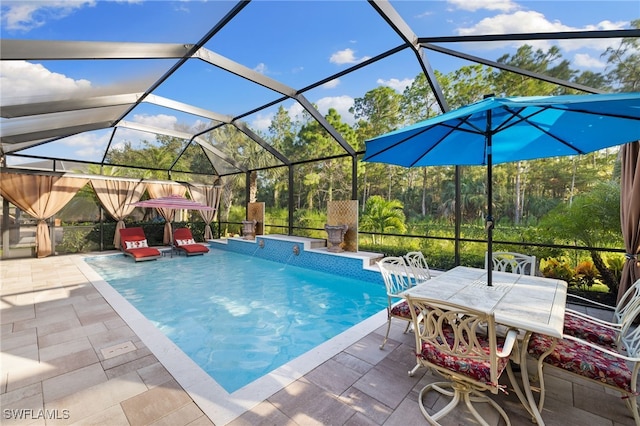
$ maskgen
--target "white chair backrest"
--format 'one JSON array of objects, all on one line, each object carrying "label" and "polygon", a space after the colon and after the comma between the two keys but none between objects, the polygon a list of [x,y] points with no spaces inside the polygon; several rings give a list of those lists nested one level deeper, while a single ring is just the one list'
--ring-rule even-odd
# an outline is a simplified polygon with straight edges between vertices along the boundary
[{"label": "white chair backrest", "polygon": [[630,357],[636,358],[640,358],[640,327],[637,326],[621,338],[621,345],[624,349],[624,352]]},{"label": "white chair backrest", "polygon": [[411,287],[407,266],[403,257],[386,257],[377,262],[377,263],[384,281],[388,295],[395,295]]},{"label": "white chair backrest", "polygon": [[[632,286],[627,289],[616,306],[614,311],[613,318],[613,322],[620,323],[624,321],[625,317],[631,313],[634,303],[635,302],[640,301],[640,279],[638,279]],[[633,321],[633,317],[631,320]]]},{"label": "white chair backrest", "polygon": [[[536,273],[536,257],[513,252],[493,252],[491,263],[493,271],[508,272],[524,275],[530,275],[534,276]],[[485,254],[485,269],[489,269],[488,251]]]},{"label": "white chair backrest", "polygon": [[[491,366],[491,381],[497,383],[497,348],[496,327],[493,313],[487,313],[470,308],[448,303],[440,300],[434,301],[424,298],[419,298],[408,296],[407,301],[413,316],[417,353],[422,353],[422,343],[426,342],[443,354],[452,356],[459,360],[468,359],[485,362]],[[486,352],[486,347],[480,343],[479,336],[488,339],[490,352]]]},{"label": "white chair backrest", "polygon": [[[635,322],[636,318],[640,315],[640,298],[635,298],[627,303],[624,308],[624,311],[619,323],[621,326],[616,339],[616,346],[619,348],[624,348],[625,351],[632,356],[640,356],[640,335],[637,331],[638,326]],[[637,351],[632,354],[632,351]]]},{"label": "white chair backrest", "polygon": [[423,253],[420,251],[412,251],[414,252],[409,252],[404,256],[409,267],[415,284],[431,279],[431,276],[429,268]]}]

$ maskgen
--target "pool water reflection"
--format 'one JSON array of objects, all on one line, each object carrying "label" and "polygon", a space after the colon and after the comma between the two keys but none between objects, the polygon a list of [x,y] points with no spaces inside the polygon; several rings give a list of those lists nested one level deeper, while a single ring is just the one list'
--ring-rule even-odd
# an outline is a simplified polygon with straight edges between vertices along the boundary
[{"label": "pool water reflection", "polygon": [[134,264],[122,255],[86,258],[86,262],[183,351],[230,393],[283,365],[385,308],[387,302],[383,283],[371,283],[212,248],[209,254],[195,257],[165,257],[156,261]]}]

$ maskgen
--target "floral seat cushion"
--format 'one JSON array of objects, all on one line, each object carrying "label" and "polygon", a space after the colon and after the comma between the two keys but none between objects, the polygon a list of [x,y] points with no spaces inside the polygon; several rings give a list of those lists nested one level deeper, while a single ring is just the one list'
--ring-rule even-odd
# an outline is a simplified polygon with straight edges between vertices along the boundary
[{"label": "floral seat cushion", "polygon": [[584,320],[577,316],[569,314],[565,314],[564,323],[564,333],[602,346],[611,347],[615,347],[617,334],[616,331],[601,325],[594,323],[590,321]]},{"label": "floral seat cushion", "polygon": [[[544,362],[567,371],[620,389],[631,394],[637,394],[635,389],[631,388],[632,372],[624,360],[602,352],[582,343],[571,340],[561,339],[557,344],[552,353],[545,358]],[[552,337],[542,335],[534,333],[529,341],[528,352],[537,359],[552,346],[553,341]]]},{"label": "floral seat cushion", "polygon": [[[489,361],[471,359],[463,356],[459,357],[441,351],[429,342],[423,342],[421,355],[423,359],[431,363],[444,368],[467,376],[475,380],[493,386],[497,384],[492,384],[490,370],[491,366]],[[509,360],[508,356],[503,358],[498,358],[497,375],[499,377],[506,367]],[[480,335],[476,335],[481,345],[487,354],[490,355],[490,348],[488,339]],[[449,327],[445,327],[443,331],[449,344],[453,344],[454,336],[453,330]],[[504,338],[497,337],[497,350],[500,352],[504,344]]]},{"label": "floral seat cushion", "polygon": [[405,301],[401,301],[392,306],[391,311],[391,316],[398,317],[406,319],[411,320],[412,318],[409,306],[407,302]]}]

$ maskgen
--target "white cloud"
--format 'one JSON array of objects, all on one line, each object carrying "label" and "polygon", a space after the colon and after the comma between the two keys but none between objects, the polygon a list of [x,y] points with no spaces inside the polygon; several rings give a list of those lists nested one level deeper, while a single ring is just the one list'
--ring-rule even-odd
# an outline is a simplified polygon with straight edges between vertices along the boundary
[{"label": "white cloud", "polygon": [[105,86],[94,86],[90,80],[84,79],[73,79],[63,74],[51,71],[41,64],[17,60],[15,61],[0,61],[0,86],[2,90],[1,101],[3,105],[10,105],[39,102],[86,98],[88,97],[138,92],[152,84],[156,77],[152,74],[141,76],[132,75],[128,81],[120,81],[114,84]]},{"label": "white cloud", "polygon": [[271,124],[273,118],[273,114],[271,113],[264,115],[259,113],[256,117],[251,123],[251,127],[256,130],[266,132]]},{"label": "white cloud", "polygon": [[431,11],[426,11],[421,13],[417,15],[416,14],[416,18],[422,18],[426,17],[431,16],[435,13]]},{"label": "white cloud", "polygon": [[329,81],[322,85],[323,88],[328,89],[334,88],[338,86],[340,84],[340,80],[338,79],[334,79],[330,81]]},{"label": "white cloud", "polygon": [[[325,97],[320,99],[314,103],[321,115],[325,116],[331,108],[335,109],[340,115],[343,121],[352,125],[356,122],[349,110],[353,105],[354,99],[349,96],[344,95],[336,97]],[[274,113],[257,114],[256,117],[250,124],[253,129],[268,132],[268,129],[271,124],[274,117]],[[293,102],[290,107],[286,108],[287,113],[293,122],[297,122],[303,120],[305,112],[304,108],[297,102]]]},{"label": "white cloud", "polygon": [[262,74],[266,74],[267,72],[267,68],[266,64],[262,63],[259,63],[255,68],[254,66],[254,71],[258,72]]},{"label": "white cloud", "polygon": [[330,108],[335,109],[341,117],[343,122],[353,125],[355,122],[353,115],[348,110],[353,107],[354,101],[352,97],[345,95],[335,97],[325,97],[318,100],[316,104],[320,113],[324,116],[327,114]]},{"label": "white cloud", "polygon": [[190,127],[190,131],[194,133],[194,134],[199,132],[203,129],[207,127],[209,123],[209,121],[205,121],[201,119],[196,119],[196,120]]},{"label": "white cloud", "polygon": [[[603,21],[596,24],[586,26],[581,28],[568,26],[558,21],[549,21],[542,13],[534,11],[517,11],[509,14],[501,14],[488,18],[483,19],[474,25],[469,27],[456,29],[459,35],[477,35],[523,33],[538,33],[595,30],[608,30],[625,28],[628,23],[622,22]],[[620,40],[612,39],[577,39],[573,40],[560,40],[556,43],[565,51],[572,51],[583,48],[587,48],[602,52],[608,47],[617,44]],[[527,43],[537,49],[547,50],[556,41],[546,40],[537,41],[519,41],[499,43],[473,43],[474,48],[493,49],[502,49],[506,46],[517,47]]]},{"label": "white cloud", "polygon": [[152,115],[142,114],[135,114],[133,117],[133,122],[134,122],[163,129],[175,129],[175,124],[178,122],[177,117],[169,115],[163,114]]},{"label": "white cloud", "polygon": [[578,53],[574,55],[573,65],[577,66],[581,68],[591,68],[604,69],[607,65],[607,63],[603,61],[588,54]]},{"label": "white cloud", "polygon": [[125,143],[131,143],[134,148],[141,146],[143,141],[155,141],[156,135],[147,132],[129,128],[123,127],[118,127],[115,133],[112,144],[110,149],[116,150],[120,150],[124,149]]},{"label": "white cloud", "polygon": [[571,30],[571,28],[557,21],[553,22],[548,21],[543,14],[535,11],[517,11],[510,14],[501,14],[488,18],[484,18],[472,27],[457,29],[458,34],[463,35],[497,34],[514,33],[545,32],[564,31]]},{"label": "white cloud", "polygon": [[90,81],[84,79],[75,80],[64,75],[50,71],[40,64],[35,64],[25,61],[1,61],[0,66],[0,87],[2,87],[2,101],[8,105],[36,101],[40,98],[45,99],[52,96],[61,95],[71,96],[88,91],[92,88]]},{"label": "white cloud", "polygon": [[91,7],[96,5],[96,0],[56,0],[58,1],[36,2],[10,1],[4,1],[2,5],[2,11],[1,22],[5,29],[11,31],[27,31],[45,25],[48,20],[57,19],[61,19],[69,15],[78,9],[85,7]]},{"label": "white cloud", "polygon": [[331,63],[334,63],[339,65],[344,64],[354,64],[359,63],[366,60],[371,57],[365,56],[358,59],[355,55],[355,51],[349,48],[343,50],[333,53],[329,59]]},{"label": "white cloud", "polygon": [[86,133],[77,134],[61,140],[61,143],[74,149],[75,154],[77,159],[95,160],[101,160],[108,142],[110,136],[110,132],[107,133],[103,132],[98,133],[94,132],[84,132]]},{"label": "white cloud", "polygon": [[510,11],[519,8],[517,4],[509,0],[448,0],[448,3],[452,5],[457,9],[469,11],[475,11],[483,9],[486,10],[491,10]]},{"label": "white cloud", "polygon": [[299,121],[303,119],[303,114],[305,111],[303,107],[299,103],[295,102],[294,102],[290,108],[288,108],[288,114],[292,121]]},{"label": "white cloud", "polygon": [[376,82],[380,85],[387,86],[392,88],[398,92],[403,94],[404,89],[409,86],[413,83],[414,79],[407,78],[400,80],[393,78],[388,80],[378,79]]}]

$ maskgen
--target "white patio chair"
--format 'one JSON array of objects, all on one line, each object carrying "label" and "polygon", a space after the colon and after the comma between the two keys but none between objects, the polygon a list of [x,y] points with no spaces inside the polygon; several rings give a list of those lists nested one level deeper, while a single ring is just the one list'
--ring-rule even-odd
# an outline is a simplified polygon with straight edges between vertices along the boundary
[{"label": "white patio chair", "polygon": [[413,251],[409,252],[404,256],[406,261],[409,266],[412,277],[415,285],[419,283],[424,282],[432,278],[431,276],[427,261],[426,260],[423,253],[420,251]]},{"label": "white patio chair", "polygon": [[[437,425],[437,421],[453,410],[460,401],[464,402],[473,416],[483,425],[488,425],[472,404],[480,402],[487,403],[494,407],[503,418],[506,424],[511,424],[505,411],[494,401],[482,392],[487,391],[496,394],[500,391],[499,378],[506,369],[511,377],[509,358],[517,339],[518,331],[511,328],[504,338],[497,336],[494,314],[480,311],[437,300],[407,296],[412,315],[416,344],[416,358],[418,363],[435,371],[448,380],[428,384],[420,391],[418,401],[422,413],[430,424]],[[436,413],[429,413],[423,402],[424,398],[429,391],[435,391],[442,395],[453,398],[448,404]]]},{"label": "white patio chair", "polygon": [[587,303],[601,309],[612,311],[612,317],[611,321],[606,321],[572,309],[567,308],[565,311],[564,326],[564,333],[572,336],[577,337],[602,346],[617,347],[620,345],[620,333],[624,323],[627,321],[633,322],[637,316],[636,307],[640,302],[640,278],[625,292],[616,306],[611,306],[607,305],[569,293],[567,296],[571,299],[576,299],[584,303]]},{"label": "white patio chair", "polygon": [[[524,275],[536,276],[536,257],[513,252],[493,252],[491,263],[493,271],[508,272]],[[485,252],[485,269],[489,268],[488,252]]]},{"label": "white patio chair", "polygon": [[640,327],[634,327],[633,320],[640,312],[640,303],[633,303],[624,318],[620,332],[620,343],[617,347],[605,347],[574,336],[566,335],[556,343],[554,338],[539,334],[533,333],[527,347],[528,354],[537,360],[537,368],[540,385],[540,397],[538,405],[539,411],[542,412],[545,400],[544,368],[550,366],[578,376],[621,393],[622,398],[630,411],[636,426],[640,426],[640,414],[638,410],[637,396],[638,392],[637,381],[640,370]]},{"label": "white patio chair", "polygon": [[385,284],[388,299],[387,314],[388,317],[386,333],[380,349],[383,349],[388,339],[392,318],[396,318],[407,323],[404,333],[407,332],[411,323],[411,314],[406,300],[397,295],[408,288],[412,285],[409,276],[408,270],[404,257],[386,257],[377,262],[381,274]]}]

